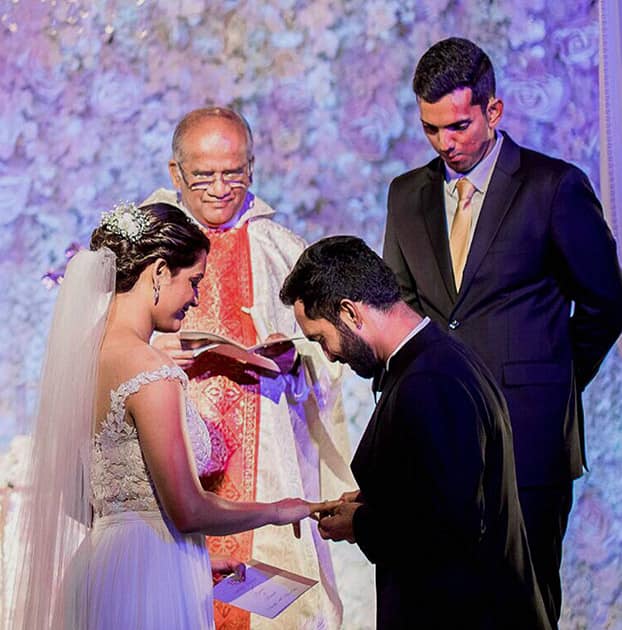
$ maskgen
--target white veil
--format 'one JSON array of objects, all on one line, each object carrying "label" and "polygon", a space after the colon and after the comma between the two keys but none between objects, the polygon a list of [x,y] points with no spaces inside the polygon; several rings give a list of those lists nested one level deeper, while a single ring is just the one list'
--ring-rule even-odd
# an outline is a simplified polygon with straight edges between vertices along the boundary
[{"label": "white veil", "polygon": [[65,627],[66,619],[62,598],[58,598],[65,573],[74,552],[83,539],[91,521],[89,480],[98,358],[108,313],[115,287],[115,255],[106,247],[94,252],[82,250],[69,262],[56,304],[41,376],[39,405],[33,439],[32,461],[27,486],[20,513],[18,531],[23,540],[23,559],[18,571],[10,628],[28,630],[46,630],[52,626]]}]

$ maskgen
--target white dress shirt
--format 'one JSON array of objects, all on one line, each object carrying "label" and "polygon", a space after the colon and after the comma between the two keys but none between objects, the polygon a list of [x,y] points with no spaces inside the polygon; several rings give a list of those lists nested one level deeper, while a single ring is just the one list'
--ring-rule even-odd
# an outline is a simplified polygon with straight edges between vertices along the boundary
[{"label": "white dress shirt", "polygon": [[503,138],[502,134],[496,134],[495,144],[489,154],[467,173],[457,173],[445,164],[445,171],[444,194],[447,225],[447,234],[449,235],[458,203],[458,193],[456,189],[456,183],[460,178],[465,177],[475,186],[475,191],[471,200],[472,222],[467,246],[469,250],[473,236],[492,174],[502,146]]}]

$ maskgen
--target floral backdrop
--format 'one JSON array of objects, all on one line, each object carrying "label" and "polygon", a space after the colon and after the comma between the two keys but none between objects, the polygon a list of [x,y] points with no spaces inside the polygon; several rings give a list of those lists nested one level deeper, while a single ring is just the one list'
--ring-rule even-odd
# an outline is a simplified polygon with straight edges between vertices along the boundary
[{"label": "floral backdrop", "polygon": [[[519,142],[579,164],[599,186],[598,85],[598,18],[595,0],[341,0],[0,0],[0,304],[6,324],[0,329],[0,551],[4,560],[11,542],[2,538],[2,528],[27,442],[18,436],[30,430],[40,363],[55,293],[40,282],[43,274],[62,265],[65,249],[72,242],[85,244],[101,212],[120,199],[138,200],[168,181],[166,166],[173,126],[186,111],[207,104],[229,104],[241,109],[257,136],[255,190],[278,210],[278,219],[310,241],[330,233],[356,233],[380,250],[388,183],[396,175],[432,157],[418,124],[416,106],[410,85],[415,62],[432,42],[453,34],[474,39],[488,51],[498,71],[498,94],[506,101],[505,128]],[[612,353],[586,395],[590,471],[576,486],[576,497],[565,547],[563,629],[622,628],[622,384],[620,355]],[[347,384],[353,444],[357,441],[372,404],[366,386],[353,377]],[[370,628],[369,603],[353,596],[345,629]]]}]

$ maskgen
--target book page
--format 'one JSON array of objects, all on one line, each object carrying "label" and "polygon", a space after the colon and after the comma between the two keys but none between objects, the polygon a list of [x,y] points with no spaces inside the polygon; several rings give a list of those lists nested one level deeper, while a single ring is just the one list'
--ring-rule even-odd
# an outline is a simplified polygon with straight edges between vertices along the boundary
[{"label": "book page", "polygon": [[283,338],[271,339],[252,346],[246,347],[235,341],[219,334],[196,330],[182,330],[179,334],[182,350],[193,350],[193,358],[197,357],[205,352],[210,352],[228,357],[246,365],[278,374],[282,373],[281,366],[289,370],[288,355],[290,356],[292,366],[295,358],[295,346],[294,341],[305,338],[301,336],[296,336]]},{"label": "book page", "polygon": [[262,342],[250,347],[249,350],[255,352],[259,352],[266,350],[274,351],[269,355],[279,354],[279,345],[283,345],[283,351],[286,351],[289,346],[293,345],[293,342],[296,341],[305,339],[305,336],[294,336],[292,337],[287,337],[279,339],[270,340]]},{"label": "book page", "polygon": [[183,349],[194,349],[212,344],[230,344],[236,347],[252,352],[267,348],[275,348],[281,344],[286,345],[293,343],[294,341],[306,339],[304,336],[295,336],[269,340],[264,341],[247,347],[232,339],[219,334],[205,331],[193,330],[182,330],[179,334]]},{"label": "book page", "polygon": [[252,559],[247,565],[246,572],[246,580],[238,581],[232,576],[225,578],[214,587],[214,598],[220,601],[269,618],[274,618],[284,610],[306,591],[318,582],[316,581]]},{"label": "book page", "polygon": [[244,365],[269,371],[275,373],[280,373],[281,371],[277,363],[268,357],[257,354],[227,343],[222,344],[217,343],[201,347],[196,349],[193,354],[195,358],[204,352],[209,352],[230,358]]},{"label": "book page", "polygon": [[186,350],[203,348],[211,344],[230,344],[242,350],[247,350],[246,347],[230,338],[214,333],[204,331],[192,330],[183,330],[179,333],[182,349]]}]

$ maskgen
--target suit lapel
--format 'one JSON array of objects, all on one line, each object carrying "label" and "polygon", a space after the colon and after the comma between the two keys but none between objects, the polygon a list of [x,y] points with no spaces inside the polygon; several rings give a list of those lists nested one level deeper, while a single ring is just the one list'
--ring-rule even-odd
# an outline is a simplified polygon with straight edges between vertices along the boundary
[{"label": "suit lapel", "polygon": [[[374,479],[376,475],[376,465],[378,450],[378,434],[392,419],[388,417],[383,417],[383,411],[389,400],[391,392],[398,381],[401,374],[401,370],[394,369],[388,372],[383,371],[382,384],[382,391],[369,421],[363,433],[351,462],[351,468],[355,478],[361,490],[374,485]],[[403,355],[408,347],[412,345],[413,339],[397,354]]]},{"label": "suit lapel", "polygon": [[449,249],[446,214],[444,204],[443,174],[442,163],[439,158],[433,162],[434,168],[429,169],[429,182],[421,188],[420,205],[428,237],[441,278],[452,304],[456,298],[456,293]]},{"label": "suit lapel", "polygon": [[520,165],[520,148],[503,132],[504,140],[484,201],[477,224],[465,266],[462,282],[456,305],[461,302],[482,261],[493,241],[503,220],[511,206],[515,196],[522,184],[522,178],[514,176]]},{"label": "suit lapel", "polygon": [[351,468],[360,487],[363,486],[368,482],[368,476],[373,477],[374,473],[373,468],[376,438],[381,422],[383,408],[386,404],[390,388],[395,384],[395,380],[389,387],[388,378],[384,382],[383,390],[365,430],[361,438],[358,446],[352,459]]},{"label": "suit lapel", "polygon": [[367,483],[373,484],[375,473],[374,466],[378,435],[383,425],[390,425],[392,418],[383,415],[384,409],[391,397],[393,391],[400,380],[409,364],[431,343],[443,334],[435,323],[429,322],[423,329],[404,345],[392,359],[390,365],[391,369],[385,373],[382,392],[353,457],[351,467],[357,481],[362,490]]}]

